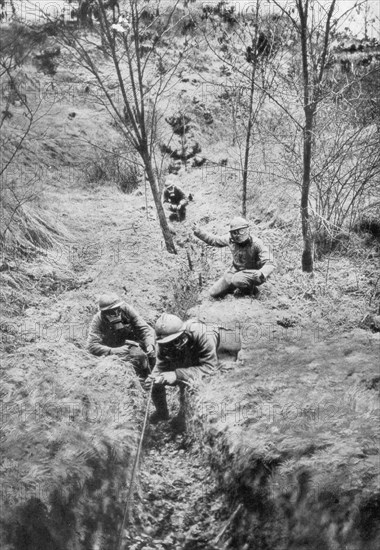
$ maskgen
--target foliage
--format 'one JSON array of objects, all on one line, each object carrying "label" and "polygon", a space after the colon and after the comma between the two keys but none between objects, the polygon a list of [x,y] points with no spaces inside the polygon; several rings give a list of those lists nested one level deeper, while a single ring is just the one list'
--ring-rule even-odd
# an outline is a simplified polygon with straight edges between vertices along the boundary
[{"label": "foliage", "polygon": [[117,146],[110,150],[102,150],[96,149],[94,157],[91,161],[86,160],[85,169],[86,182],[90,186],[108,183],[115,184],[122,192],[127,194],[133,192],[138,186],[141,180],[141,169],[132,152],[123,153],[123,148]]},{"label": "foliage", "polygon": [[61,224],[57,223],[40,207],[39,200],[41,185],[37,174],[33,173],[33,167],[29,172],[20,159],[24,151],[35,138],[34,132],[40,115],[41,100],[33,103],[25,92],[27,79],[23,66],[27,61],[35,47],[44,44],[47,36],[39,27],[28,27],[13,23],[2,32],[0,55],[0,82],[5,102],[0,123],[2,152],[0,169],[1,185],[1,195],[0,200],[2,214],[0,224],[0,246],[6,260],[29,254],[31,250],[52,248],[66,232]]}]

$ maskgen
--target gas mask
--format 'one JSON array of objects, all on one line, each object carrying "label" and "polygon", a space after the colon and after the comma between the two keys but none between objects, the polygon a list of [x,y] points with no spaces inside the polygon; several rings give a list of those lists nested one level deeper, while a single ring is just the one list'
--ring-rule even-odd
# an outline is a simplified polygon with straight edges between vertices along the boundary
[{"label": "gas mask", "polygon": [[244,227],[242,228],[230,231],[231,240],[236,243],[238,244],[242,244],[248,240],[250,236],[250,232],[248,227]]},{"label": "gas mask", "polygon": [[186,346],[189,340],[189,335],[184,332],[175,339],[165,344],[160,344],[161,351],[162,355],[167,356],[173,358],[179,357]]},{"label": "gas mask", "polygon": [[113,331],[116,331],[121,329],[125,327],[124,326],[122,322],[121,312],[121,308],[116,308],[114,309],[109,309],[102,312],[102,316],[108,323]]}]

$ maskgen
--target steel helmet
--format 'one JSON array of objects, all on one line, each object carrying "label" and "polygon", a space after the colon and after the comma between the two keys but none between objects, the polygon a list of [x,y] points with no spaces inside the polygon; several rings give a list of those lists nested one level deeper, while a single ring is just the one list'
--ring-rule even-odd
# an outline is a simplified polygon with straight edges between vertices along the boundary
[{"label": "steel helmet", "polygon": [[116,293],[107,293],[100,296],[99,301],[99,307],[100,311],[105,311],[119,307],[123,304],[123,302]]},{"label": "steel helmet", "polygon": [[230,231],[234,231],[243,228],[248,227],[249,225],[247,220],[241,217],[234,217],[230,222]]},{"label": "steel helmet", "polygon": [[164,344],[176,339],[179,336],[185,331],[185,324],[178,316],[171,314],[163,313],[156,322],[155,326],[155,330],[158,344]]},{"label": "steel helmet", "polygon": [[174,186],[176,182],[176,178],[172,175],[169,175],[166,179],[164,185],[166,188]]}]

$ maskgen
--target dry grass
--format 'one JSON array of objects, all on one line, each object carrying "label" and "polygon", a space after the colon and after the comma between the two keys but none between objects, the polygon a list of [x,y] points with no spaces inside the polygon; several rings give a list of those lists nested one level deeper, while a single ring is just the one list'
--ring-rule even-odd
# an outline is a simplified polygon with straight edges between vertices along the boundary
[{"label": "dry grass", "polygon": [[[142,402],[141,390],[131,367],[116,360],[96,360],[63,339],[60,343],[26,347],[17,357],[10,356],[2,365],[3,373],[2,399],[5,413],[2,425],[2,443],[5,460],[2,465],[3,490],[1,514],[2,534],[1,547],[26,550],[26,540],[36,548],[44,548],[47,540],[62,540],[74,546],[97,537],[106,545],[115,545],[125,494],[125,480],[132,462],[131,456],[135,451],[137,426],[141,418]],[[49,373],[45,372],[47,360],[49,364]],[[105,396],[113,394],[111,401]],[[120,375],[124,382],[120,386]]]}]

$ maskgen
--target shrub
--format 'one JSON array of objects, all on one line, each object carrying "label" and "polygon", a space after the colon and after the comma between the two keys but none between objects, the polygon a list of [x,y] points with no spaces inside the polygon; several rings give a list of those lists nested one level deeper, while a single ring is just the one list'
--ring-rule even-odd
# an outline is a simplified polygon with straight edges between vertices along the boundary
[{"label": "shrub", "polygon": [[86,183],[92,185],[96,184],[100,185],[104,185],[112,182],[124,193],[128,194],[135,190],[138,186],[141,179],[141,169],[131,154],[127,160],[122,155],[119,149],[114,149],[111,151],[97,151],[95,157],[88,162],[85,167],[85,171]]}]

